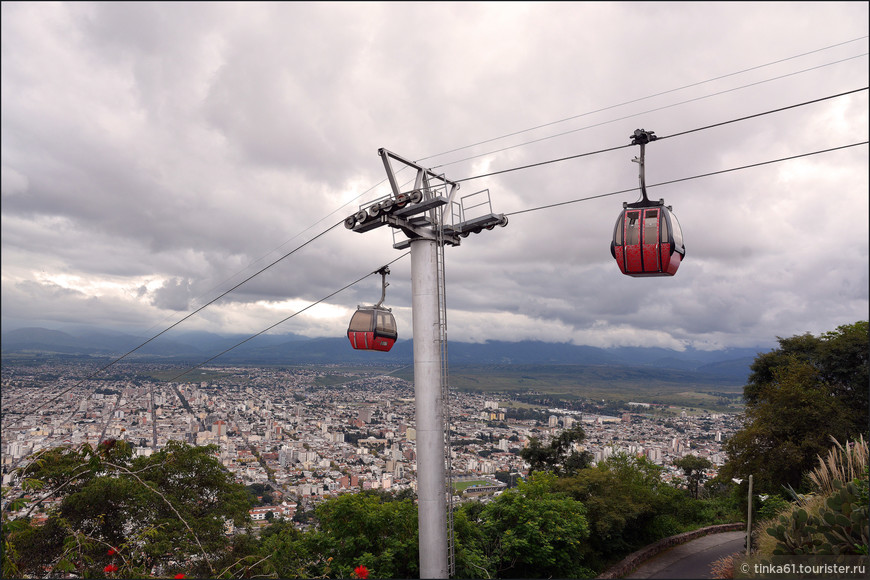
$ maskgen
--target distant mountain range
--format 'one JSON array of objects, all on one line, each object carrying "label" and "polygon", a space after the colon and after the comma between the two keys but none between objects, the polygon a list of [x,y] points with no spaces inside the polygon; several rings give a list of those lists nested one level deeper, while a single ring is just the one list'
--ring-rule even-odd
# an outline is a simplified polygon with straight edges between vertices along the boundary
[{"label": "distant mountain range", "polygon": [[[605,349],[564,343],[488,341],[484,343],[449,342],[448,357],[451,366],[472,365],[575,365],[617,367],[640,367],[648,369],[673,369],[697,374],[699,379],[742,385],[749,374],[749,367],[758,353],[770,350],[761,348],[734,348],[716,351],[685,350],[679,351],[660,348],[622,347]],[[145,344],[126,360],[157,361],[199,364],[216,356],[215,364],[379,364],[394,365],[411,364],[413,360],[412,340],[400,340],[389,353],[357,351],[351,348],[346,338],[309,338],[291,334],[279,335],[262,335],[241,344],[248,336],[225,336],[202,332],[168,333]],[[24,354],[113,357],[123,355],[145,342],[148,338],[91,329],[66,332],[41,328],[23,328],[3,333],[0,337],[0,351],[3,355]]]}]

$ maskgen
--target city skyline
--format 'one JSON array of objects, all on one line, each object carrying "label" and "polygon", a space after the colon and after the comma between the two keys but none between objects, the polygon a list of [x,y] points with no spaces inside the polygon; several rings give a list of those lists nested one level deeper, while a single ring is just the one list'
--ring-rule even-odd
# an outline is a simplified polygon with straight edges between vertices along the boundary
[{"label": "city skyline", "polygon": [[[387,375],[371,376],[330,368],[291,369],[220,367],[204,369],[202,381],[193,378],[173,389],[147,376],[167,366],[142,364],[119,369],[119,378],[85,382],[72,390],[62,390],[63,385],[43,388],[42,398],[52,400],[35,415],[31,390],[45,380],[43,375],[65,369],[68,382],[78,379],[75,367],[40,363],[4,369],[3,386],[4,409],[3,450],[4,485],[12,478],[9,470],[34,452],[62,445],[98,445],[103,438],[128,440],[137,455],[148,455],[173,440],[196,445],[216,444],[220,462],[244,484],[267,484],[298,501],[318,501],[337,493],[348,493],[365,489],[414,490],[416,476],[414,388],[411,382]],[[497,472],[528,473],[528,464],[518,453],[534,436],[545,442],[562,430],[582,425],[587,435],[581,446],[596,464],[617,453],[641,454],[664,468],[669,478],[679,479],[680,473],[670,462],[689,453],[710,459],[714,470],[725,462],[721,442],[741,424],[734,413],[713,413],[687,407],[660,405],[633,401],[615,410],[619,416],[542,406],[533,407],[538,419],[522,419],[509,416],[516,402],[512,397],[495,393],[454,392],[451,396],[452,463],[454,476],[494,477]],[[325,376],[332,382],[338,375],[346,378],[345,384],[318,385]]]}]

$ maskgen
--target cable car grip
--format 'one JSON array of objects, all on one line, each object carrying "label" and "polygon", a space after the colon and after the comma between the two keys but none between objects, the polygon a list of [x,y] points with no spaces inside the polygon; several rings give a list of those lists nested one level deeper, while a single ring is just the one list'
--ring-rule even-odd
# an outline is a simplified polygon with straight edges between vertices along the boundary
[{"label": "cable car grip", "polygon": [[639,164],[639,178],[642,197],[642,203],[648,203],[649,201],[646,190],[645,183],[645,168],[644,164],[645,150],[645,145],[650,142],[656,140],[657,138],[653,131],[647,131],[643,129],[636,129],[631,136],[631,145],[640,145],[640,155],[632,160]]},{"label": "cable car grip", "polygon": [[390,272],[389,266],[386,265],[371,273],[376,274],[380,274],[382,278],[382,293],[380,301],[374,306],[375,309],[380,308],[385,299],[386,287],[390,285],[386,281],[386,277]]}]

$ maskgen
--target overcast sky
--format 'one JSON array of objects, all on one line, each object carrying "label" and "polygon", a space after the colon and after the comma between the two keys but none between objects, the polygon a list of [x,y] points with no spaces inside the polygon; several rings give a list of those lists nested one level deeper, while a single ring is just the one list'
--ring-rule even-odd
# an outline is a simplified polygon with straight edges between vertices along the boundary
[{"label": "overcast sky", "polygon": [[[713,349],[774,344],[777,336],[824,332],[868,317],[868,145],[649,188],[650,196],[672,205],[684,232],[687,257],[673,278],[631,278],[621,274],[608,249],[621,204],[638,200],[638,191],[542,209],[549,205],[638,187],[637,146],[485,177],[477,176],[629,144],[634,129],[653,130],[661,139],[646,147],[646,181],[649,185],[865,142],[868,137],[868,2],[367,3],[81,3],[3,2],[2,18],[2,330],[33,326],[60,329],[86,325],[152,336],[390,190],[378,149],[385,148],[461,182],[460,196],[488,189],[494,213],[509,214],[509,225],[469,237],[446,251],[450,340],[466,341],[535,339],[606,347],[626,345]],[[172,330],[254,334],[401,256],[387,226],[361,235],[339,225]],[[379,277],[372,276],[274,329],[311,336],[343,336],[355,306],[380,299]],[[410,338],[410,258],[394,262],[385,304],[393,308],[403,338]],[[855,93],[774,113],[764,113],[858,89]],[[678,134],[752,115],[760,116],[682,135]]]}]

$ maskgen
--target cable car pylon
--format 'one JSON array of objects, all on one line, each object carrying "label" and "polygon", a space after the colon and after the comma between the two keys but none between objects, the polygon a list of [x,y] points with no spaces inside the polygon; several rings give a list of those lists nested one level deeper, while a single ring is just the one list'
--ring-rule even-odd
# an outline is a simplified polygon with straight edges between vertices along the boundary
[{"label": "cable car pylon", "polygon": [[[419,578],[448,578],[455,572],[452,545],[452,513],[448,514],[448,499],[451,504],[453,491],[448,487],[446,469],[449,459],[447,412],[446,315],[443,250],[445,246],[460,246],[460,238],[508,224],[506,215],[492,213],[488,189],[455,200],[459,184],[381,147],[378,152],[382,159],[392,193],[360,208],[344,220],[345,228],[362,233],[385,226],[392,227],[394,249],[410,248],[411,256],[413,345],[416,419],[417,484],[419,533]],[[405,192],[400,189],[393,166],[394,161],[416,171],[413,188]]]}]

